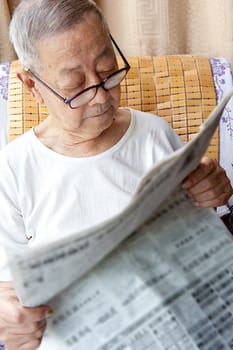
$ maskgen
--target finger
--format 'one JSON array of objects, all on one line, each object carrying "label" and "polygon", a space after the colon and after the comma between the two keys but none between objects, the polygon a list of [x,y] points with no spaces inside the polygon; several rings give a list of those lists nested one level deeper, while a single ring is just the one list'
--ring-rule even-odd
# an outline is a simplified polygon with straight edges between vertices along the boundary
[{"label": "finger", "polygon": [[46,318],[48,314],[52,311],[51,307],[47,305],[43,305],[38,307],[31,308],[22,306],[19,301],[13,284],[14,283],[6,281],[8,282],[0,282],[0,327],[2,324],[2,322],[8,323],[12,323],[17,325],[20,323],[29,323],[39,321]]},{"label": "finger", "polygon": [[214,171],[215,171],[218,166],[218,162],[214,159],[213,159],[205,157],[203,158],[202,158],[201,162],[197,168],[197,169],[192,172],[189,176],[185,178],[182,185],[184,189],[189,189],[189,188],[194,186]]},{"label": "finger", "polygon": [[217,168],[216,170],[207,176],[198,183],[187,189],[190,194],[193,195],[197,195],[197,194],[209,191],[217,194],[227,188],[231,189],[230,181],[226,175],[224,170],[221,168]]},{"label": "finger", "polygon": [[[36,349],[40,346],[41,340],[42,339],[36,339],[30,342],[31,343],[26,342],[26,343],[21,345],[19,348],[19,350],[32,350]],[[11,349],[14,350],[16,349]]]},{"label": "finger", "polygon": [[18,303],[19,303],[19,300],[14,290],[10,290],[4,289],[4,291],[1,291],[0,294],[0,308],[1,306],[2,301],[6,302],[6,301],[10,302],[8,301],[13,301],[13,300]]},{"label": "finger", "polygon": [[3,289],[14,289],[13,283],[9,281],[1,281],[0,283],[1,289],[0,290]]},{"label": "finger", "polygon": [[14,287],[12,283],[13,282],[0,282],[0,299],[5,296],[15,296],[16,298],[16,292]]},{"label": "finger", "polygon": [[[34,349],[32,350],[37,349],[37,348],[40,344],[43,336],[44,334],[45,328],[46,327],[42,328],[32,335],[30,336],[21,337],[19,344],[19,349]],[[28,347],[30,343],[30,347],[28,348]],[[34,347],[37,346],[36,348]]]},{"label": "finger", "polygon": [[30,333],[16,334],[12,334],[12,338],[17,339],[15,340],[19,339],[20,340],[20,344],[23,344],[28,340],[38,339],[42,337],[44,333],[46,326],[46,321],[42,324],[37,326],[34,331]]},{"label": "finger", "polygon": [[2,335],[1,339],[4,344],[5,344],[5,348],[6,350],[11,349],[23,349],[30,344],[30,349],[37,349],[34,347],[36,343],[37,345],[38,343],[38,347],[44,334],[46,327],[46,321],[42,323],[39,323],[38,328],[33,333],[24,335],[25,334],[17,335],[11,335],[6,332],[6,333]]},{"label": "finger", "polygon": [[47,320],[43,320],[41,321],[28,324],[24,324],[15,326],[7,327],[9,326],[1,327],[0,330],[0,338],[2,339],[7,332],[8,337],[9,336],[12,338],[17,338],[17,336],[27,335],[31,335],[41,329],[44,329],[47,323]]},{"label": "finger", "polygon": [[196,206],[205,207],[217,207],[226,204],[232,194],[232,189],[231,185],[229,185],[223,188],[221,186],[199,194],[195,194],[192,198],[193,201]]},{"label": "finger", "polygon": [[5,350],[34,350],[39,348],[41,341],[41,337],[40,339],[26,340],[26,342],[22,344],[18,344],[17,342],[13,342],[13,341],[5,343]]},{"label": "finger", "polygon": [[18,345],[17,348],[18,349],[20,345],[24,345],[25,343],[29,343],[34,340],[37,339],[41,339],[43,336],[46,326],[47,325],[43,325],[43,327],[41,327],[35,330],[35,332],[28,334],[10,334],[7,332],[7,328],[1,335],[1,340],[4,344],[8,344],[9,345],[14,343],[15,345],[17,344]]},{"label": "finger", "polygon": [[213,208],[218,207],[225,204],[226,202],[225,196],[223,195],[221,195],[220,198],[208,199],[209,200],[199,201],[194,201],[194,205],[197,207],[206,208]]},{"label": "finger", "polygon": [[0,305],[1,313],[0,318],[1,318],[0,322],[2,325],[5,321],[5,325],[13,326],[16,325],[23,324],[27,324],[39,321],[45,319],[50,309],[51,308],[47,305],[32,308],[24,307],[14,298],[9,298],[5,300],[1,300]]}]

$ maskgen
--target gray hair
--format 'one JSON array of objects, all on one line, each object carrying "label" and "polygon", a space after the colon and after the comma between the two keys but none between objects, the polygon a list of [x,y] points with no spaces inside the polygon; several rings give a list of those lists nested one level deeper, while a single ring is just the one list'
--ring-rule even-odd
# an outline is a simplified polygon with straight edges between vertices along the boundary
[{"label": "gray hair", "polygon": [[39,56],[35,45],[41,40],[46,37],[54,35],[57,33],[66,31],[84,20],[86,15],[91,12],[98,16],[103,26],[107,27],[107,25],[101,10],[97,6],[94,1],[90,0],[21,0],[14,12],[10,25],[10,38],[20,61],[24,67],[32,68],[39,63]]}]

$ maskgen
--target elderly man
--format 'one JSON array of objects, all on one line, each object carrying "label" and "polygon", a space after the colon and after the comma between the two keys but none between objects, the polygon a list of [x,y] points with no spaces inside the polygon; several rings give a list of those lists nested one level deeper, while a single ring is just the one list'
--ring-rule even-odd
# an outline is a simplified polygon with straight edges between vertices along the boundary
[{"label": "elderly man", "polygon": [[[120,211],[128,203],[140,180],[153,164],[181,146],[181,141],[169,126],[161,119],[135,110],[119,108],[120,94],[120,83],[130,68],[125,58],[109,32],[108,27],[99,8],[90,0],[22,0],[16,9],[10,27],[11,39],[24,69],[17,75],[38,102],[44,101],[49,111],[48,117],[39,125],[8,145],[0,154],[0,200],[1,204],[0,237],[1,246],[9,251],[22,253],[27,249],[57,240],[97,224]],[[51,310],[47,305],[29,309],[20,305],[14,290],[3,253],[0,255],[1,267],[0,300],[0,340],[4,343],[7,350],[34,350],[38,348],[45,330],[47,317]],[[185,181],[183,185],[193,198],[195,205],[202,207],[213,207],[225,204],[232,193],[232,189],[223,169],[213,160],[205,158],[200,165]],[[121,57],[122,63],[118,68],[114,48]],[[49,350],[44,340],[43,349]]]}]

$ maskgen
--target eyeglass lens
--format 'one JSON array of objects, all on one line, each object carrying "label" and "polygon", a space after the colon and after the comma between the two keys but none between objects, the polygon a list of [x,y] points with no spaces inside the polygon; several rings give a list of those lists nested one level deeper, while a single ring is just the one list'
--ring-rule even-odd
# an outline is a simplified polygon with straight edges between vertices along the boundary
[{"label": "eyeglass lens", "polygon": [[128,71],[128,68],[126,68],[121,70],[114,73],[103,82],[99,84],[99,85],[82,92],[81,94],[76,97],[73,98],[69,103],[71,108],[76,108],[91,101],[95,96],[98,90],[98,88],[102,87],[106,90],[109,90],[119,85],[126,75]]}]

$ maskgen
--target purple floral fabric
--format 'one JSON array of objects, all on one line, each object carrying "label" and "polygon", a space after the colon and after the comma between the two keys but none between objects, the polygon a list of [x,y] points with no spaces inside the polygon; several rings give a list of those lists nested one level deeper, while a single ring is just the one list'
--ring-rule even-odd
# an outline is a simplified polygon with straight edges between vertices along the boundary
[{"label": "purple floral fabric", "polygon": [[[219,130],[219,157],[220,163],[225,170],[233,186],[233,99],[232,97],[224,110],[220,123]],[[210,61],[212,68],[216,91],[217,99],[218,104],[222,99],[224,95],[227,91],[233,87],[233,80],[231,68],[230,64],[223,58],[211,58]],[[223,206],[218,208],[219,215],[223,215],[231,210],[233,214],[233,198],[231,198],[227,206]]]},{"label": "purple floral fabric", "polygon": [[7,110],[8,90],[8,86],[9,72],[10,64],[8,63],[1,63],[0,66],[0,149],[6,145],[7,143]]},{"label": "purple floral fabric", "polygon": [[0,64],[0,99],[7,101],[8,97],[8,86],[9,68],[9,63],[2,63],[4,64]]},{"label": "purple floral fabric", "polygon": [[[211,58],[211,63],[214,77],[217,97],[217,102],[219,103],[222,99],[226,91],[230,89],[233,85],[232,75],[231,68],[230,64],[224,59],[216,58]],[[231,100],[229,104],[226,107],[223,114],[221,121],[221,123],[226,124],[228,133],[227,134],[232,140],[233,134],[233,101]]]}]

